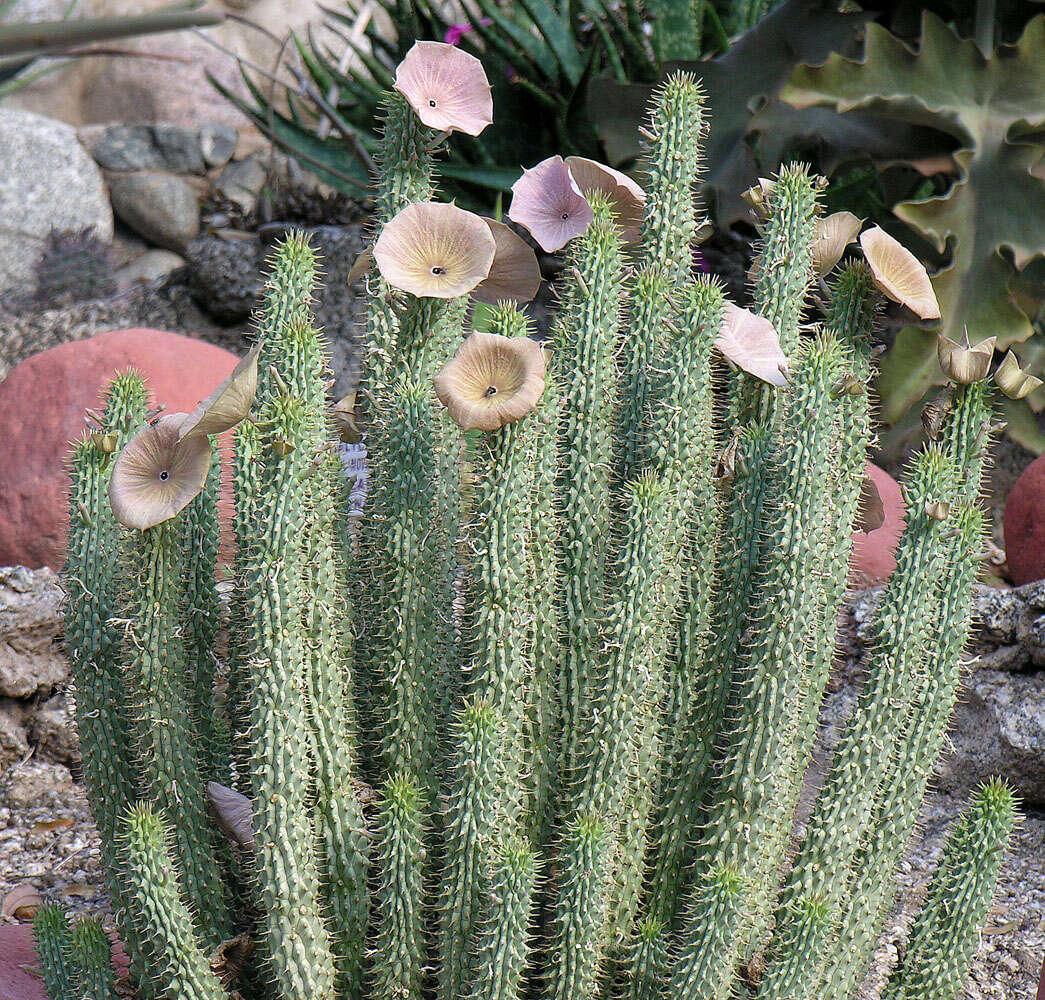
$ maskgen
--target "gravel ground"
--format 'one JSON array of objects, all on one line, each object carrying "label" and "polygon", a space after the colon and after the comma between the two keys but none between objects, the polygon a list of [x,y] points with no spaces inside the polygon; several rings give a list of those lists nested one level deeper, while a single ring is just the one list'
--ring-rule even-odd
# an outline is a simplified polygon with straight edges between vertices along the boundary
[{"label": "gravel ground", "polygon": [[[0,780],[0,899],[16,886],[29,882],[46,898],[59,901],[72,911],[98,913],[111,925],[107,899],[102,889],[98,839],[82,789],[64,766],[28,761],[11,767]],[[1000,885],[963,1000],[1029,1000],[1034,994],[1045,946],[1045,814],[1035,813],[1025,817],[1004,864]],[[945,833],[961,811],[963,803],[949,796],[938,794],[929,797],[922,818],[922,837],[910,850],[901,872],[903,896],[900,908],[889,923],[875,967],[859,1000],[876,1000],[883,975],[893,964],[942,846]]]}]

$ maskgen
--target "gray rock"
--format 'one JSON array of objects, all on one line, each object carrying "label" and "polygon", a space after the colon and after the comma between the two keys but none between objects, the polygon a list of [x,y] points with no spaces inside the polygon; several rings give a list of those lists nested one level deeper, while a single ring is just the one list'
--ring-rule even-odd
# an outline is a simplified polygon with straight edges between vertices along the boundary
[{"label": "gray rock", "polygon": [[201,141],[201,134],[199,130],[171,124],[156,124],[151,127],[154,143],[161,156],[163,168],[171,173],[192,173],[201,174],[207,169]]},{"label": "gray rock", "polygon": [[194,187],[181,177],[159,171],[142,171],[124,174],[116,173],[109,175],[111,202],[117,216],[131,229],[153,245],[179,253],[199,234],[199,204]]},{"label": "gray rock", "polygon": [[114,279],[118,290],[123,291],[138,284],[155,282],[164,279],[185,265],[184,258],[170,251],[159,249],[150,249],[116,270],[114,274]]},{"label": "gray rock", "polygon": [[42,805],[55,809],[63,809],[75,793],[75,786],[69,769],[63,765],[32,761],[28,761],[18,767],[11,767],[0,779],[0,803],[13,810],[23,810],[35,805]]},{"label": "gray rock", "polygon": [[151,127],[147,125],[117,125],[104,128],[90,144],[90,151],[96,162],[105,170],[118,172],[161,169],[164,165],[164,160],[154,141]]},{"label": "gray rock", "polygon": [[228,125],[203,125],[200,130],[200,146],[203,158],[208,167],[214,168],[226,165],[234,154],[238,140],[238,131]]},{"label": "gray rock", "polygon": [[68,677],[68,664],[60,648],[59,639],[63,622],[61,609],[65,597],[56,573],[47,567],[35,570],[17,566],[0,568],[0,697],[26,698],[49,692]]},{"label": "gray rock", "polygon": [[101,172],[77,140],[75,128],[60,122],[24,111],[0,109],[0,242],[0,294],[32,287],[36,268],[48,234],[54,231],[91,231],[100,241],[109,242],[113,235],[113,217]]},{"label": "gray rock", "polygon": [[205,311],[220,323],[231,325],[245,321],[257,303],[263,282],[264,247],[257,239],[225,239],[215,236],[205,236],[191,242],[186,252],[186,259],[189,270],[189,284],[193,297]]},{"label": "gray rock", "polygon": [[64,694],[57,694],[34,710],[29,721],[28,734],[30,742],[34,745],[38,759],[68,766],[80,766],[79,741],[72,710],[71,698]]},{"label": "gray rock", "polygon": [[[201,174],[206,170],[208,162],[205,152],[203,130],[171,124],[114,125],[106,127],[95,136],[81,129],[81,138],[88,142],[92,156],[105,171],[126,172],[146,170],[163,170],[173,173],[188,173]],[[207,147],[213,149],[215,142],[214,131],[219,129],[221,149],[228,145],[227,132],[233,132],[232,148],[235,144],[235,131],[224,127],[210,126],[206,140]]]},{"label": "gray rock", "polygon": [[1017,590],[1005,590],[977,584],[974,588],[974,599],[976,610],[976,617],[989,638],[1000,644],[1010,644],[1016,641],[1020,625],[1020,621],[1026,609],[1026,602]]},{"label": "gray rock", "polygon": [[252,212],[268,177],[268,172],[261,154],[253,154],[243,160],[227,164],[215,185],[215,192],[238,206],[245,213]]},{"label": "gray rock", "polygon": [[1045,805],[1045,674],[1018,674],[996,671],[980,671],[972,679],[956,709],[950,732],[953,749],[943,759],[940,774],[940,785],[946,789],[968,791],[990,776],[999,775],[1008,780],[1028,805]]},{"label": "gray rock", "polygon": [[0,698],[0,773],[11,763],[25,758],[29,752],[29,746],[25,724],[26,712],[23,702]]}]

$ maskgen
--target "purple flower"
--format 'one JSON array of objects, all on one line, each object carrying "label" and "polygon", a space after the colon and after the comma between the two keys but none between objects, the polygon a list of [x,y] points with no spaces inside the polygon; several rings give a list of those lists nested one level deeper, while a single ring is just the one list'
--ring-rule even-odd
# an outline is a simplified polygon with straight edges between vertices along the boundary
[{"label": "purple flower", "polygon": [[[444,43],[454,46],[458,45],[465,34],[474,30],[474,26],[470,23],[452,25],[447,29],[444,35]],[[488,26],[493,22],[488,18],[481,18],[479,24],[483,26]]]}]

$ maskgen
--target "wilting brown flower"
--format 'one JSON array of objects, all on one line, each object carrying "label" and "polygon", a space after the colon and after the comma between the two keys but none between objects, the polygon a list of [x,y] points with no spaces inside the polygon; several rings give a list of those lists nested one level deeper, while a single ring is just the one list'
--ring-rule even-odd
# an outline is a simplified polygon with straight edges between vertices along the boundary
[{"label": "wilting brown flower", "polygon": [[964,345],[958,344],[941,334],[938,338],[938,361],[946,376],[955,383],[966,385],[984,379],[989,371],[995,348],[996,338],[991,337],[975,345],[970,345],[966,331]]},{"label": "wilting brown flower", "polygon": [[855,241],[863,221],[848,211],[835,213],[820,220],[817,226],[817,234],[812,246],[812,259],[817,274],[823,276],[832,270],[839,261],[847,246]]},{"label": "wilting brown flower", "polygon": [[727,301],[720,333],[713,344],[728,360],[750,374],[772,385],[779,386],[785,385],[788,361],[780,346],[778,334],[769,321]]},{"label": "wilting brown flower", "polygon": [[182,423],[179,432],[179,440],[195,437],[221,433],[246,419],[254,402],[258,380],[258,357],[261,347],[260,341],[254,345],[233,371],[212,394],[202,401]]},{"label": "wilting brown flower", "polygon": [[557,155],[545,159],[532,168],[524,170],[522,177],[512,186],[512,202],[508,213],[511,220],[525,227],[544,251],[553,252],[562,248],[571,239],[582,234],[592,221],[593,211],[563,158]]},{"label": "wilting brown flower", "polygon": [[417,41],[397,67],[394,88],[404,95],[422,122],[428,127],[442,131],[458,131],[477,137],[493,120],[492,89],[480,60],[455,46],[433,41]]},{"label": "wilting brown flower", "polygon": [[995,381],[1004,394],[1014,400],[1023,399],[1042,385],[1042,380],[1021,369],[1015,354],[1009,349],[995,374]]},{"label": "wilting brown flower", "polygon": [[882,526],[885,520],[884,504],[877,486],[872,478],[866,473],[863,477],[855,522],[854,530],[869,534]]},{"label": "wilting brown flower", "polygon": [[126,527],[144,530],[170,519],[186,507],[203,490],[210,467],[212,450],[208,438],[202,435],[180,440],[180,429],[188,415],[182,412],[165,416],[141,429],[124,447],[113,466],[108,492],[111,508],[116,519]]},{"label": "wilting brown flower", "polygon": [[355,407],[356,401],[356,392],[352,391],[331,407],[331,419],[341,441],[354,444],[361,440],[362,436],[356,421]]},{"label": "wilting brown flower", "polygon": [[239,846],[252,847],[254,841],[252,807],[251,800],[237,791],[217,782],[208,781],[206,785],[206,795],[213,814],[219,826],[228,838]]},{"label": "wilting brown flower", "polygon": [[594,191],[603,194],[610,203],[616,223],[621,227],[624,241],[629,244],[639,239],[644,216],[646,196],[644,191],[634,180],[623,173],[596,161],[572,155],[565,162],[577,185],[587,199]]},{"label": "wilting brown flower", "polygon": [[860,235],[860,245],[872,273],[873,281],[880,291],[893,301],[905,306],[922,319],[940,319],[940,310],[932,285],[925,268],[910,251],[879,227],[874,227]]},{"label": "wilting brown flower", "polygon": [[544,389],[545,353],[537,342],[525,336],[511,338],[477,331],[467,336],[455,356],[434,379],[436,395],[454,420],[463,429],[493,430],[520,419],[534,409]]},{"label": "wilting brown flower", "polygon": [[766,201],[776,187],[777,182],[769,179],[760,177],[757,184],[744,191],[740,196],[750,207],[760,214],[765,214]]},{"label": "wilting brown flower", "polygon": [[425,202],[408,205],[385,225],[373,249],[374,259],[382,275],[390,285],[419,297],[454,298],[472,291],[489,274],[497,244],[483,219],[452,204]]},{"label": "wilting brown flower", "polygon": [[495,254],[488,275],[471,293],[476,300],[491,304],[505,300],[520,302],[532,300],[540,287],[541,279],[540,268],[532,248],[507,225],[490,219],[484,219],[495,241]]}]

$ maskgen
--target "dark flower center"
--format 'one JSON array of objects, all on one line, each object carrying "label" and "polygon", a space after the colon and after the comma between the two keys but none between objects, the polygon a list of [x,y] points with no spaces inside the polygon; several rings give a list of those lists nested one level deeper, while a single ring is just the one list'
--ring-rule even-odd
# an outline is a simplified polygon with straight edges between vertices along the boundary
[{"label": "dark flower center", "polygon": [[445,268],[438,266],[433,266],[431,269],[431,273],[436,276],[439,276],[445,273]]},{"label": "dark flower center", "polygon": [[484,396],[488,398],[496,394],[498,390],[495,386],[489,386],[485,391]]},{"label": "dark flower center", "polygon": [[430,99],[428,103],[431,108],[433,108],[437,107],[437,103],[435,99]]},{"label": "dark flower center", "polygon": [[159,473],[159,477],[161,481],[166,482],[169,478],[169,471],[163,470]]},{"label": "dark flower center", "polygon": [[561,215],[561,219],[565,221],[569,219],[569,213],[564,211]]}]

